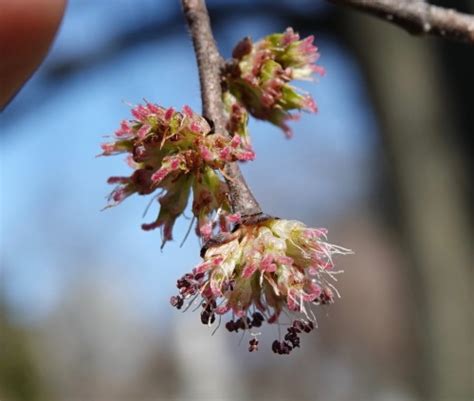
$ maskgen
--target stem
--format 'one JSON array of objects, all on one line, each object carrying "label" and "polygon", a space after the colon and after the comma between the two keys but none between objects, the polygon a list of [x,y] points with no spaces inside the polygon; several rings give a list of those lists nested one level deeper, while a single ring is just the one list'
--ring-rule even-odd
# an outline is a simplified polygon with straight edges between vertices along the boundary
[{"label": "stem", "polygon": [[[226,133],[226,121],[222,99],[222,93],[220,77],[220,69],[224,62],[218,51],[211,29],[209,16],[204,0],[182,0],[183,9],[193,42],[199,73],[203,112],[203,116],[214,123],[215,132]],[[262,211],[246,182],[237,163],[233,162],[226,165],[225,169],[226,181],[229,188],[230,202],[234,213],[240,213],[244,222],[247,217],[261,215]]]},{"label": "stem", "polygon": [[474,16],[453,10],[431,5],[422,0],[328,0],[336,4],[352,7],[366,13],[375,15],[403,28],[412,34],[427,35],[427,34],[449,38],[454,40],[463,41],[470,44],[474,44]]}]

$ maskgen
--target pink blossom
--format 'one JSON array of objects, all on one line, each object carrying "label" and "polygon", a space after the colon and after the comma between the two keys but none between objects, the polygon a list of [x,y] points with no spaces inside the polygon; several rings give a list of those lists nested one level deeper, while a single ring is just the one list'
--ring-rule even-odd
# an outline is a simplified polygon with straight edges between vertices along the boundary
[{"label": "pink blossom", "polygon": [[210,222],[199,226],[199,230],[200,234],[204,239],[208,239],[211,237],[212,231],[212,223]]},{"label": "pink blossom", "polygon": [[315,316],[312,309],[319,305],[327,305],[333,303],[335,299],[334,272],[328,273],[326,267],[335,255],[352,253],[347,249],[327,243],[321,234],[326,232],[322,229],[310,229],[296,221],[269,219],[256,224],[239,226],[228,238],[204,248],[204,261],[194,269],[191,275],[186,275],[178,281],[179,299],[173,298],[173,304],[181,307],[189,297],[200,294],[203,307],[200,319],[206,324],[213,323],[215,314],[223,316],[231,310],[236,320],[229,320],[225,326],[231,332],[242,330],[251,332],[265,321],[269,324],[281,322],[282,317],[291,314],[291,318],[295,317],[284,339],[271,346],[275,353],[286,354],[300,345],[298,334],[311,331],[314,327]]},{"label": "pink blossom", "polygon": [[159,106],[152,103],[147,102],[147,107],[150,112],[154,114],[161,114],[163,112],[163,108],[159,107]]},{"label": "pink blossom", "polygon": [[114,153],[115,151],[115,143],[104,143],[100,145],[103,151],[103,155],[110,155]]},{"label": "pink blossom", "polygon": [[250,278],[257,270],[257,265],[254,263],[248,263],[244,268],[242,272],[242,277],[245,278]]},{"label": "pink blossom", "polygon": [[171,119],[175,112],[173,108],[171,107],[166,110],[165,115],[164,117],[165,121],[169,121]]},{"label": "pink blossom", "polygon": [[282,44],[284,45],[288,45],[294,42],[299,40],[299,36],[298,34],[294,32],[293,28],[289,27],[288,27],[284,33],[282,39]]},{"label": "pink blossom", "polygon": [[138,130],[136,134],[138,138],[143,139],[145,138],[150,131],[151,130],[151,126],[147,124],[143,124]]},{"label": "pink blossom", "polygon": [[130,134],[133,134],[133,130],[128,121],[124,120],[123,120],[120,125],[120,127],[115,133],[116,136],[119,137],[126,136]]},{"label": "pink blossom", "polygon": [[198,123],[196,122],[192,122],[190,126],[191,131],[195,132],[196,133],[200,132],[200,127]]},{"label": "pink blossom", "polygon": [[148,109],[142,105],[138,105],[132,109],[131,112],[134,118],[139,121],[141,122],[145,122],[147,118],[150,113]]},{"label": "pink blossom", "polygon": [[160,168],[159,170],[154,173],[151,177],[152,181],[156,184],[160,183],[171,171],[171,169],[167,168]]},{"label": "pink blossom", "polygon": [[183,112],[188,118],[192,118],[194,114],[191,108],[187,105],[186,104],[183,108]]},{"label": "pink blossom", "polygon": [[242,142],[240,137],[238,135],[234,135],[231,140],[230,145],[233,148],[237,148],[241,143]]},{"label": "pink blossom", "polygon": [[249,160],[254,156],[248,140],[241,140],[239,136],[233,138],[224,133],[210,133],[211,129],[206,119],[196,113],[188,106],[184,106],[182,112],[175,111],[172,107],[166,108],[147,102],[132,108],[132,114],[135,119],[131,121],[123,120],[115,134],[115,141],[102,145],[102,155],[106,156],[121,153],[127,153],[127,164],[134,170],[129,177],[120,178],[112,177],[108,183],[118,184],[109,198],[111,207],[132,194],[147,195],[157,190],[164,191],[158,199],[160,210],[154,222],[142,225],[145,230],[161,228],[164,240],[171,239],[174,222],[184,211],[191,195],[193,195],[193,212],[198,221],[198,234],[205,238],[210,238],[214,227],[210,222],[212,217],[216,217],[218,211],[231,209],[226,193],[227,188],[220,173],[228,162]]},{"label": "pink blossom", "polygon": [[226,220],[231,223],[237,223],[239,222],[241,218],[241,214],[239,213],[234,213],[236,214],[231,214],[226,216]]},{"label": "pink blossom", "polygon": [[[284,32],[270,35],[253,44],[249,39],[245,41],[245,51],[240,51],[241,41],[233,53],[235,58],[227,64],[224,77],[229,92],[235,99],[229,114],[229,127],[231,132],[235,131],[239,126],[238,114],[234,114],[234,109],[236,104],[240,105],[256,118],[268,121],[278,126],[283,130],[287,137],[291,137],[291,130],[286,123],[295,117],[294,112],[300,110],[310,112],[316,112],[317,108],[313,99],[306,93],[292,85],[291,80],[311,80],[313,72],[323,76],[324,68],[316,64],[319,58],[318,50],[314,43],[314,36],[309,36],[301,40],[291,27]],[[230,103],[228,94],[224,93],[224,101]]]}]

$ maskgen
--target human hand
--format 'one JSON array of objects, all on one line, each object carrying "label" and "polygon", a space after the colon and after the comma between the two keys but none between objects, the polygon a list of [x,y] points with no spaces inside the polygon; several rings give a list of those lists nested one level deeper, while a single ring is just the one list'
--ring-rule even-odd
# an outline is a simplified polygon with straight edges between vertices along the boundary
[{"label": "human hand", "polygon": [[0,111],[4,108],[38,67],[47,53],[62,19],[64,12],[66,0],[0,0]]}]

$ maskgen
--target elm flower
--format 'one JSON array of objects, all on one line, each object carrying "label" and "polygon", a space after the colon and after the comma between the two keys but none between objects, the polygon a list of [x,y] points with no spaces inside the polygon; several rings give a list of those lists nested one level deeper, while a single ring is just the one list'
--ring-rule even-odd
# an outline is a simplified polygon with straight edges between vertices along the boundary
[{"label": "elm flower", "polygon": [[237,134],[231,138],[226,135],[211,132],[211,128],[206,119],[192,111],[190,107],[184,106],[180,113],[172,108],[167,109],[151,103],[134,107],[131,111],[134,119],[129,121],[123,121],[114,136],[114,141],[102,145],[103,155],[107,156],[122,153],[128,153],[127,162],[134,171],[130,176],[110,177],[107,182],[117,185],[109,197],[109,207],[117,205],[132,194],[146,195],[161,191],[156,196],[160,205],[160,210],[156,220],[151,223],[141,225],[146,230],[162,227],[163,243],[172,239],[172,229],[176,219],[183,214],[192,191],[193,195],[192,211],[198,222],[197,231],[205,240],[211,235],[213,227],[211,217],[219,211],[231,213],[227,197],[228,189],[220,173],[227,162],[253,160],[255,155],[246,137],[242,137]]},{"label": "elm flower", "polygon": [[333,256],[339,254],[343,255],[353,253],[348,249],[328,243],[325,229],[308,228],[301,222],[270,218],[251,225],[237,225],[234,231],[221,241],[210,241],[203,249],[202,255],[204,260],[189,273],[180,278],[177,283],[179,294],[171,298],[171,304],[179,309],[197,304],[202,306],[201,317],[202,323],[211,325],[218,317],[219,323],[224,315],[231,315],[225,326],[230,332],[249,331],[252,338],[249,343],[249,351],[258,350],[257,330],[265,320],[269,324],[279,324],[290,323],[285,336],[274,341],[272,349],[275,353],[286,354],[300,345],[299,333],[312,331],[316,320],[312,307],[316,305],[324,305],[331,304],[339,294],[333,283],[340,272],[334,270]]},{"label": "elm flower", "polygon": [[290,27],[285,32],[269,35],[254,44],[248,36],[238,43],[233,52],[233,58],[226,66],[224,73],[224,90],[229,92],[233,96],[256,118],[269,121],[283,129],[287,136],[291,136],[291,131],[286,121],[298,119],[300,114],[290,113],[294,110],[301,110],[309,112],[317,112],[317,107],[310,95],[289,84],[291,80],[310,80],[313,73],[324,75],[324,68],[316,64],[319,57],[318,49],[313,43],[315,37],[311,36],[302,39]]},{"label": "elm flower", "polygon": [[243,146],[251,149],[250,136],[248,126],[248,113],[244,106],[229,92],[227,91],[223,93],[223,99],[224,109],[226,114],[227,120],[226,128],[228,132],[235,136],[238,135],[242,142]]}]

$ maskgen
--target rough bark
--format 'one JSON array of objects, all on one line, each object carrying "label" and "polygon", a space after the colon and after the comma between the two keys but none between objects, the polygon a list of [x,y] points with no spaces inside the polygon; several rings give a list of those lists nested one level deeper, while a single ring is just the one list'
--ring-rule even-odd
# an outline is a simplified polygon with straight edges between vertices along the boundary
[{"label": "rough bark", "polygon": [[431,5],[421,0],[329,0],[338,5],[348,6],[363,12],[377,16],[401,27],[411,33],[419,35],[432,35],[445,37],[450,39],[462,41],[470,44],[474,44],[474,16],[437,6]]},{"label": "rough bark", "polygon": [[[220,70],[223,63],[212,34],[209,17],[204,0],[182,0],[183,10],[190,30],[197,61],[200,79],[203,116],[213,123],[216,132],[222,133],[226,132],[226,120],[224,114],[220,77]],[[229,188],[230,201],[234,212],[241,214],[243,220],[261,215],[262,211],[246,182],[237,163],[228,163],[225,169],[225,178]]]}]

